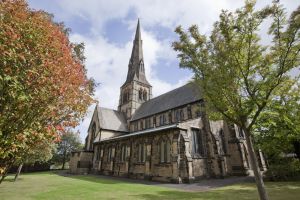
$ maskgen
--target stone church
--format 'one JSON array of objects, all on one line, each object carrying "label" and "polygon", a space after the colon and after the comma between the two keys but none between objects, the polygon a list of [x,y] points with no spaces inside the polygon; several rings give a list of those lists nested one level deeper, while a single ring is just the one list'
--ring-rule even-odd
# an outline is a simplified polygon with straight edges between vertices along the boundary
[{"label": "stone church", "polygon": [[[234,175],[246,175],[251,171],[243,132],[235,124],[229,124],[224,121],[208,121],[205,114],[205,106],[202,99],[201,92],[196,86],[190,83],[156,97],[152,99],[152,86],[147,80],[145,72],[140,25],[138,21],[131,55],[128,66],[128,72],[126,80],[120,89],[119,105],[117,111],[96,105],[88,130],[84,150],[79,152],[73,152],[70,164],[70,173],[91,173],[168,182],[180,183],[185,182],[192,182],[200,179],[222,177]],[[261,168],[264,169],[265,163],[263,159],[259,159]],[[261,152],[258,152],[258,157],[261,158]]]}]

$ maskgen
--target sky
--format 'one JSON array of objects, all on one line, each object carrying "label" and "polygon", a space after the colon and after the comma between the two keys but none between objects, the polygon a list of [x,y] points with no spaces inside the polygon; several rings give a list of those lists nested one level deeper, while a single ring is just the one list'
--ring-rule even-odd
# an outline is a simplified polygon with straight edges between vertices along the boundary
[{"label": "sky", "polygon": [[[77,43],[82,42],[85,44],[85,52],[87,73],[88,77],[93,77],[99,85],[96,89],[95,96],[101,107],[117,109],[120,91],[120,87],[125,81],[128,69],[128,65],[134,38],[135,30],[138,18],[140,19],[143,44],[144,60],[146,76],[153,88],[153,97],[157,96],[187,83],[192,78],[192,73],[186,69],[179,68],[179,64],[176,52],[172,49],[171,44],[178,39],[174,31],[177,26],[181,25],[186,29],[192,25],[197,24],[202,34],[209,34],[213,24],[217,20],[222,9],[234,12],[238,8],[244,5],[244,0],[108,0],[29,0],[28,2],[30,7],[37,10],[43,10],[53,14],[55,22],[63,22],[67,27],[71,29],[70,40]],[[82,142],[86,136],[88,128],[95,105],[91,105],[87,115],[77,128],[80,131]],[[289,13],[294,10],[300,5],[299,1],[293,0],[282,0],[281,2]],[[273,0],[257,0],[256,8],[261,8],[271,3]],[[261,31],[265,44],[269,40],[264,36],[268,26],[263,26]]]}]

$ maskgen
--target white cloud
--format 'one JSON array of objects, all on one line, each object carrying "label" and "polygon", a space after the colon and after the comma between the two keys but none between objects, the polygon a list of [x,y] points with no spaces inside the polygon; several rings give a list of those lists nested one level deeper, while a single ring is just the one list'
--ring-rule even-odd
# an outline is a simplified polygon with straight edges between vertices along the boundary
[{"label": "white cloud", "polygon": [[[130,25],[131,29],[136,22],[129,19],[125,19],[129,13],[134,13],[141,18],[145,27],[160,25],[164,27],[169,27],[172,31],[178,25],[182,25],[186,28],[192,24],[198,24],[202,32],[206,33],[211,29],[213,22],[217,20],[221,10],[223,9],[233,11],[244,5],[244,0],[213,0],[209,1],[191,0],[163,0],[165,1],[157,0],[113,0],[109,1],[103,0],[91,0],[87,1],[77,0],[65,0],[57,2],[64,12],[60,13],[60,16],[66,20],[74,16],[83,18],[92,24],[91,29],[92,33],[98,33],[110,19],[122,19]],[[282,0],[281,2],[286,7],[288,12],[296,8],[299,5],[293,0]],[[261,8],[272,2],[272,0],[257,0],[257,8]]]},{"label": "white cloud", "polygon": [[[113,44],[108,42],[103,36],[99,35],[92,37],[88,37],[78,34],[72,34],[69,39],[74,42],[84,42],[85,44],[86,65],[88,70],[88,76],[95,78],[100,85],[96,90],[96,97],[100,98],[100,105],[111,108],[116,108],[118,104],[119,92],[119,88],[125,81],[128,69],[128,64],[131,53],[132,45],[132,41],[130,41],[123,46]],[[157,73],[159,72],[154,71],[153,66],[158,63],[158,59],[162,58],[166,55],[174,55],[174,58],[168,57],[171,59],[177,59],[171,47],[165,47],[167,46],[165,41],[160,41],[152,34],[143,30],[142,31],[144,56],[146,75],[149,81],[153,86],[153,93],[155,96],[175,87],[171,85],[171,84],[163,80],[157,79]],[[179,83],[183,82],[179,79]]]},{"label": "white cloud", "polygon": [[[110,43],[104,36],[100,35],[89,37],[74,33],[70,37],[71,42],[85,42],[85,48],[86,64],[88,71],[88,76],[94,78],[101,85],[96,88],[95,96],[99,101],[99,106],[117,109],[120,91],[120,87],[125,81],[128,69],[128,64],[132,48],[132,40],[122,46]],[[158,63],[158,59],[162,58],[177,59],[171,48],[167,41],[159,41],[152,33],[142,30],[142,34],[145,66],[147,79],[153,85],[153,96],[159,95],[182,85],[188,81],[191,77],[184,77],[175,84],[172,84],[158,78],[157,75],[158,72],[153,69],[153,66]],[[94,105],[89,108],[89,112],[79,128],[82,134],[82,137],[85,137],[93,111]],[[173,53],[174,57],[170,57]]]},{"label": "white cloud", "polygon": [[[213,0],[209,1],[189,0],[129,0],[125,1],[121,0],[91,0],[87,1],[77,0],[56,1],[63,12],[59,13],[61,20],[70,20],[74,17],[80,17],[90,23],[89,32],[91,37],[84,36],[76,33],[71,35],[71,41],[84,42],[86,46],[85,54],[87,58],[86,63],[88,70],[88,75],[93,77],[101,84],[96,91],[96,97],[98,97],[100,105],[103,106],[116,109],[118,104],[119,93],[119,89],[125,80],[127,72],[127,68],[132,46],[132,41],[128,41],[125,45],[121,46],[111,43],[102,35],[104,27],[110,20],[115,19],[122,20],[134,34],[136,24],[136,20],[130,19],[129,15],[133,13],[141,19],[143,27],[147,28],[147,31],[142,30],[143,45],[146,71],[147,78],[153,87],[153,95],[155,96],[182,85],[190,79],[190,77],[184,77],[175,84],[171,84],[163,80],[159,79],[157,75],[159,72],[155,71],[153,67],[161,57],[166,62],[176,59],[176,53],[170,48],[170,41],[158,39],[156,35],[151,30],[159,25],[173,31],[177,25],[182,25],[186,28],[193,24],[198,24],[202,33],[207,33],[211,29],[213,22],[217,20],[220,13],[221,9],[227,9],[233,11],[244,4],[244,0]],[[297,7],[296,1],[286,0],[282,2],[289,12]],[[92,112],[88,116],[81,125],[80,130],[85,135]],[[258,0],[257,7],[262,7],[272,2],[271,0]]]},{"label": "white cloud", "polygon": [[[130,11],[133,11],[136,15],[142,19],[144,26],[149,27],[159,25],[172,29],[180,24],[188,27],[191,24],[199,24],[205,33],[211,27],[211,23],[216,20],[221,9],[229,9],[243,4],[243,1],[236,2],[220,0],[210,1],[186,0],[185,1],[179,0],[163,0],[165,1],[157,0],[129,0],[125,1],[121,0],[108,1],[104,0],[91,0],[87,1],[77,0],[66,0],[62,1],[57,2],[64,11],[64,12],[60,14],[62,18],[67,19],[74,16],[79,17],[88,21],[92,24],[91,29],[93,33],[99,32],[110,19],[124,19]],[[135,25],[135,21],[127,21],[127,23],[131,24],[131,29],[133,22]]]}]

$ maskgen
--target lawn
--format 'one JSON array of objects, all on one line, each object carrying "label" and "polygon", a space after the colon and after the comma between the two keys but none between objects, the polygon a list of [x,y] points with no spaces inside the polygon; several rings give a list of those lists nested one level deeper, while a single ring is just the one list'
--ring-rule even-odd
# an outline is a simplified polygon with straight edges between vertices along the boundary
[{"label": "lawn", "polygon": [[[66,177],[50,172],[46,172],[42,173],[38,173],[22,174],[17,182],[12,182],[12,176],[8,177],[0,186],[0,200],[18,200],[41,199],[61,199],[65,200],[86,199],[121,199],[125,200],[130,199],[158,199],[162,200],[166,199],[179,200],[187,199],[220,200],[224,199],[237,200],[251,200],[257,199],[257,192],[254,184],[249,183],[245,183],[228,186],[205,192],[186,192],[159,186],[153,186],[126,182],[114,180],[102,179],[98,177],[86,176],[76,176]],[[274,183],[270,182],[266,183],[268,192],[271,200],[296,200],[300,199],[300,182],[278,182]]]}]

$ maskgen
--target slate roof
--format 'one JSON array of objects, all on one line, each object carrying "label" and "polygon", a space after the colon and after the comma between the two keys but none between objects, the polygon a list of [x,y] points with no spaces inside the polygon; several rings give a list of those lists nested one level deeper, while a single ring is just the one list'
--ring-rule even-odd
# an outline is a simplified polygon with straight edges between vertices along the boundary
[{"label": "slate roof", "polygon": [[177,124],[172,124],[170,125],[162,126],[150,129],[148,129],[127,134],[122,135],[114,137],[108,138],[107,138],[100,140],[98,139],[97,141],[95,138],[94,143],[99,143],[107,141],[118,140],[116,139],[121,139],[129,137],[141,135],[150,133],[157,132],[164,130],[170,129],[179,128]]},{"label": "slate roof", "polygon": [[102,107],[98,107],[98,114],[100,126],[101,130],[102,129],[117,131],[124,132],[128,132],[127,125],[127,123],[125,115],[121,112],[114,110]]},{"label": "slate roof", "polygon": [[188,84],[161,95],[150,100],[142,104],[136,111],[134,115],[131,120],[132,121],[140,119],[158,113],[174,108],[190,103],[203,99],[200,91],[198,87],[193,83],[188,83]]}]

